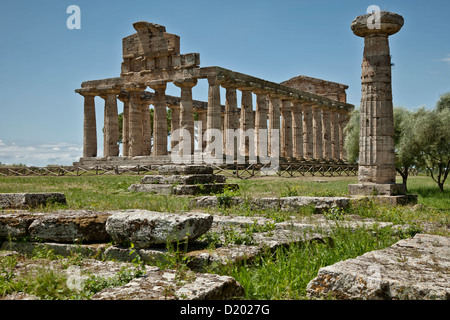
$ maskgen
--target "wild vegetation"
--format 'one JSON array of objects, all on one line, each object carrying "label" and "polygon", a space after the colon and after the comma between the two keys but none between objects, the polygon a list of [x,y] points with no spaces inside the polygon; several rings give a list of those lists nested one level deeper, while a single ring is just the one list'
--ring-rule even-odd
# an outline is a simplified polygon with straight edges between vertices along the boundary
[{"label": "wild vegetation", "polygon": [[[351,230],[342,226],[335,228],[330,235],[332,242],[318,242],[278,249],[249,263],[224,267],[210,271],[232,276],[245,287],[245,299],[306,299],[306,284],[317,275],[319,268],[346,259],[355,257],[369,251],[385,248],[403,238],[409,238],[419,231],[449,236],[450,190],[439,191],[430,177],[421,175],[408,178],[409,192],[418,194],[419,205],[400,207],[384,206],[373,202],[357,205],[345,210],[336,210],[324,213],[324,217],[338,222],[357,215],[362,219],[370,218],[376,221],[390,221],[397,225],[408,225],[400,231],[392,227]],[[68,205],[52,204],[34,211],[50,212],[61,209],[110,210],[137,208],[168,212],[183,212],[192,210],[191,197],[179,197],[128,192],[127,188],[140,180],[142,176],[130,175],[112,176],[50,177],[0,177],[0,192],[65,192]],[[142,272],[142,261],[136,261],[130,268],[122,270],[116,277],[108,279],[100,278],[89,275],[82,290],[78,291],[67,287],[67,273],[64,268],[80,262],[83,257],[76,255],[69,257],[58,257],[50,250],[43,248],[28,257],[0,257],[0,295],[22,292],[34,295],[42,299],[87,299],[103,288],[125,283]],[[303,195],[326,196],[344,196],[347,192],[347,185],[356,181],[356,177],[329,178],[323,177],[282,178],[276,177],[266,177],[246,180],[228,179],[240,185],[239,191],[227,191],[218,195],[226,205],[232,197],[239,196],[244,198],[259,197],[277,197]],[[253,210],[245,204],[234,206],[223,205],[219,208],[209,210],[211,214],[257,216],[270,218],[277,222],[289,219],[314,216],[310,207],[296,212],[283,212],[275,210]],[[60,265],[60,269],[38,268],[35,273],[17,276],[13,271],[22,259],[33,259],[37,261],[51,261]],[[252,243],[252,233],[270,230],[271,224],[262,227],[250,226],[242,234],[231,228],[226,231],[225,240],[229,243]],[[182,274],[186,274],[187,266],[183,256],[184,246],[170,246],[171,257],[159,268],[174,268]],[[212,244],[218,240],[218,236],[212,233],[207,236]]]}]

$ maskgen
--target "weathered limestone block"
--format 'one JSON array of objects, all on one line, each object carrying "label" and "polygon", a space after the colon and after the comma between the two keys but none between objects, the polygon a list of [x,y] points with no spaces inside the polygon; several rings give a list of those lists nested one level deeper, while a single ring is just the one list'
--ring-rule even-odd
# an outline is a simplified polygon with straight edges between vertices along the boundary
[{"label": "weathered limestone block", "polygon": [[441,236],[424,234],[416,234],[413,238],[399,241],[392,246],[385,249],[369,252],[355,259],[349,259],[320,269],[317,277],[308,284],[307,290],[309,297],[322,297],[330,295],[339,299],[423,300],[436,299],[448,300],[450,296],[450,238]]},{"label": "weathered limestone block", "polygon": [[33,221],[28,228],[28,233],[31,238],[35,238],[44,241],[50,241],[60,243],[96,243],[109,242],[110,238],[105,227],[107,218],[111,215],[108,213],[104,213],[85,211],[62,211],[45,215]]},{"label": "weathered limestone block", "polygon": [[117,246],[110,246],[104,251],[104,255],[105,259],[117,261],[133,262],[137,258],[146,263],[154,265],[160,262],[162,263],[167,262],[167,249],[165,248],[134,249],[133,250],[127,247]]},{"label": "weathered limestone block", "polygon": [[168,242],[173,242],[189,240],[194,240],[209,230],[213,222],[213,218],[210,214],[196,213],[177,214],[156,212],[143,210],[129,210],[114,213],[106,220],[106,230],[113,240],[118,243],[133,243],[136,249],[148,248],[153,245],[164,244]]},{"label": "weathered limestone block", "polygon": [[207,174],[196,174],[194,175],[173,175],[169,176],[163,175],[150,175],[144,176],[141,180],[141,184],[182,184],[189,185],[193,184],[216,183],[224,183],[226,180],[225,176],[221,175]]},{"label": "weathered limestone block", "polygon": [[313,206],[315,213],[320,213],[327,210],[331,208],[339,208],[344,209],[349,207],[350,203],[350,199],[347,197],[316,197],[298,196],[293,197],[284,197],[280,198],[280,206],[281,210],[286,211],[293,211],[297,210],[302,207]]},{"label": "weathered limestone block", "polygon": [[75,254],[87,257],[99,257],[105,250],[107,246],[107,243],[95,244],[68,244],[49,242],[20,242],[6,241],[1,245],[1,250],[13,250],[21,253],[27,255],[32,255],[35,251],[45,249],[52,250],[55,255],[62,256],[72,256]]},{"label": "weathered limestone block", "polygon": [[7,209],[26,209],[36,207],[43,205],[44,206],[50,203],[57,203],[66,204],[66,199],[64,193],[2,193],[0,196],[0,208]]},{"label": "weathered limestone block", "polygon": [[208,184],[195,184],[191,185],[179,184],[134,184],[129,187],[128,191],[141,192],[146,192],[158,194],[163,194],[168,195],[172,194],[177,195],[193,195],[200,194],[219,193],[223,192],[225,188],[235,190],[239,188],[237,184],[216,183]]},{"label": "weathered limestone block", "polygon": [[27,236],[28,232],[28,228],[34,220],[45,215],[44,213],[0,213],[0,239],[16,239],[21,238]]},{"label": "weathered limestone block", "polygon": [[161,165],[158,169],[159,174],[170,175],[184,175],[205,174],[213,174],[213,169],[211,166],[199,165]]},{"label": "weathered limestone block", "polygon": [[174,185],[170,184],[132,184],[128,189],[128,191],[135,192],[143,192],[159,194],[168,195],[172,194],[172,191],[174,187]]},{"label": "weathered limestone block", "polygon": [[185,276],[185,279],[181,279],[175,270],[156,271],[148,272],[145,276],[134,279],[127,284],[121,287],[105,289],[92,296],[92,300],[171,300],[224,300],[242,296],[245,293],[243,287],[232,277],[210,274],[190,273]]},{"label": "weathered limestone block", "polygon": [[187,259],[187,264],[190,269],[198,272],[217,267],[237,264],[243,261],[249,262],[253,258],[259,255],[263,252],[263,248],[259,246],[239,245],[228,245],[211,250],[209,249],[192,251],[187,253],[185,256]]}]

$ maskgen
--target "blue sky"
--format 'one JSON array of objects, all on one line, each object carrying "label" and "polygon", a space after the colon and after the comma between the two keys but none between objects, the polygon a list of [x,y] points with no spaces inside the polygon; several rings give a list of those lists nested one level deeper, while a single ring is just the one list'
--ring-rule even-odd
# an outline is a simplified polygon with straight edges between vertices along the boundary
[{"label": "blue sky", "polygon": [[[433,108],[440,95],[450,91],[450,2],[446,0],[429,1],[409,0],[398,1],[330,0],[269,1],[265,0],[218,1],[214,0],[166,1],[71,0],[19,1],[3,2],[0,14],[0,71],[0,162],[43,166],[49,164],[69,165],[82,155],[83,98],[74,92],[83,81],[119,76],[122,57],[122,38],[135,32],[131,23],[142,20],[164,25],[167,31],[181,36],[181,53],[199,52],[202,67],[219,66],[276,82],[282,82],[299,74],[347,84],[348,102],[359,107],[360,95],[360,80],[363,40],[351,33],[350,24],[355,17],[366,13],[367,6],[376,5],[385,10],[401,14],[405,20],[404,29],[390,38],[392,61],[395,65],[392,72],[394,105],[403,106],[413,110],[423,105]],[[65,12],[69,5],[78,5],[81,10],[81,30],[68,30],[66,21],[70,15]],[[103,99],[97,98],[97,117],[100,149],[102,144]],[[206,86],[199,84],[193,91],[194,99],[206,100],[207,94]],[[176,87],[168,86],[168,94],[178,94]]]}]

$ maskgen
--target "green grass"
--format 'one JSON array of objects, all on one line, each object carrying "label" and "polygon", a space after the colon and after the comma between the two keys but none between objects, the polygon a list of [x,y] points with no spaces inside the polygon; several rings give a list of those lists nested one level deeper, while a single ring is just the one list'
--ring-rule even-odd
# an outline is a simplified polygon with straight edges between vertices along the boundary
[{"label": "green grass", "polygon": [[[306,284],[316,276],[319,269],[345,259],[353,258],[372,250],[388,247],[402,238],[413,236],[416,232],[429,232],[449,236],[450,216],[450,189],[444,186],[444,193],[440,193],[434,181],[425,176],[409,177],[408,188],[409,193],[418,194],[419,207],[408,206],[396,207],[369,202],[354,205],[343,213],[377,220],[410,225],[409,229],[399,233],[390,228],[368,230],[364,229],[352,230],[341,228],[335,229],[331,235],[332,243],[314,243],[278,249],[273,253],[259,257],[251,263],[220,269],[220,273],[234,276],[245,288],[246,299],[306,299]],[[139,183],[142,176],[120,175],[114,176],[46,177],[0,177],[0,192],[63,192],[67,199],[67,205],[50,204],[46,207],[34,209],[46,212],[62,209],[114,210],[134,208],[170,212],[182,212],[192,210],[190,203],[192,197],[179,197],[130,192],[126,189],[132,184]],[[245,180],[230,178],[228,182],[240,184],[239,192],[226,192],[220,196],[225,204],[233,196],[238,195],[245,198],[262,197],[274,197],[302,195],[309,196],[346,196],[348,184],[357,182],[357,177],[344,177],[332,178],[322,177],[292,178],[267,177]],[[51,270],[40,269],[36,274],[17,279],[11,272],[15,260],[1,258],[0,263],[0,296],[8,292],[21,291],[36,295],[44,299],[87,299],[94,292],[128,279],[125,274],[122,278],[109,280],[92,279],[83,293],[75,293],[67,289],[65,277]],[[268,210],[254,211],[246,204],[228,208],[217,208],[206,210],[213,214],[232,214],[248,216],[256,215],[283,221],[293,216],[302,217],[314,215],[310,207],[294,212],[281,212],[277,210]],[[229,241],[248,241],[233,233],[230,229],[228,236]],[[327,217],[333,219],[341,219],[340,212],[330,212]],[[186,268],[178,259],[169,267]],[[432,225],[434,229],[424,231],[423,223]],[[40,252],[37,257],[55,259]],[[250,239],[252,234],[243,234]]]}]

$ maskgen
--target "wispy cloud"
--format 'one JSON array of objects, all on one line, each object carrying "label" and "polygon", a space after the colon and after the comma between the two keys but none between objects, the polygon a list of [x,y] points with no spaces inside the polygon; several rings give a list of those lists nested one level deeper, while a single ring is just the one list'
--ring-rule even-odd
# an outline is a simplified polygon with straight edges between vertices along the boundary
[{"label": "wispy cloud", "polygon": [[450,54],[447,54],[447,56],[439,60],[441,61],[448,62],[446,63],[450,64]]},{"label": "wispy cloud", "polygon": [[13,142],[5,142],[0,139],[0,162],[3,164],[22,164],[38,166],[45,166],[49,164],[67,165],[71,165],[73,162],[78,160],[82,154],[82,148],[81,146],[65,142],[50,144],[24,145]]}]

